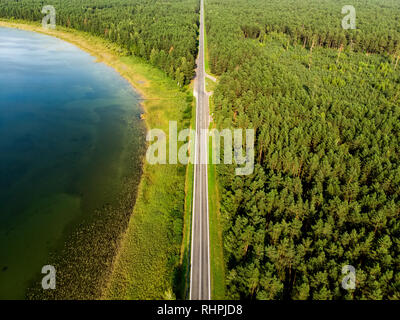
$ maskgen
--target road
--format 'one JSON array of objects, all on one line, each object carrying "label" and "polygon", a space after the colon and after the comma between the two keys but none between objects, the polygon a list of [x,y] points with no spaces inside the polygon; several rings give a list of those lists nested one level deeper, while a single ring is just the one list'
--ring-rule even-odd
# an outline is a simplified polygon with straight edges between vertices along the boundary
[{"label": "road", "polygon": [[208,197],[208,185],[207,164],[208,160],[207,139],[207,134],[200,129],[208,129],[209,125],[209,98],[205,90],[204,44],[204,30],[203,26],[204,18],[204,0],[201,0],[200,24],[199,45],[199,53],[197,61],[197,65],[194,90],[194,94],[197,98],[196,113],[196,129],[195,152],[194,181],[192,223],[191,262],[190,287],[190,300],[211,300],[210,275],[209,232]]}]

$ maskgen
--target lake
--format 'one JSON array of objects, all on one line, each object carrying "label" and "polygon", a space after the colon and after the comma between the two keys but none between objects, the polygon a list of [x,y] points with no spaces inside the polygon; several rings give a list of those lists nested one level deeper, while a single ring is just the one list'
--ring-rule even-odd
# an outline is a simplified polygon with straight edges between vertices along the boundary
[{"label": "lake", "polygon": [[[34,291],[40,290],[41,270],[44,265],[55,265],[61,278],[60,285],[66,287],[68,282],[82,283],[87,287],[85,275],[77,276],[83,272],[97,273],[95,282],[99,280],[110,264],[119,238],[128,222],[136,197],[145,145],[145,128],[141,118],[140,98],[127,81],[111,68],[101,63],[97,63],[95,58],[72,45],[56,38],[32,32],[0,27],[0,264],[0,299],[24,298],[28,288],[34,287]],[[97,242],[108,248],[95,249]],[[81,255],[87,255],[88,263]],[[93,288],[99,285],[93,282]]]}]

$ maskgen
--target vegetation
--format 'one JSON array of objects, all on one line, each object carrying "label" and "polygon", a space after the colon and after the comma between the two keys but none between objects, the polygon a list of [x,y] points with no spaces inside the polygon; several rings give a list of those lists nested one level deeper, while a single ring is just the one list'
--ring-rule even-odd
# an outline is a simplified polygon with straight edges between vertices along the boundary
[{"label": "vegetation", "polygon": [[[221,199],[220,203],[226,271],[227,298],[266,299],[400,299],[400,294],[400,137],[400,112],[399,33],[397,15],[399,3],[392,0],[352,1],[357,11],[357,30],[341,30],[342,4],[335,1],[306,1],[272,0],[267,2],[259,0],[231,0],[228,6],[219,0],[208,0],[206,4],[206,23],[211,72],[220,76],[214,95],[214,119],[218,128],[254,128],[256,135],[256,162],[254,175],[236,176],[232,165],[217,165]],[[343,265],[353,265],[356,270],[356,289],[347,291],[341,287]]]},{"label": "vegetation", "polygon": [[[191,238],[192,222],[193,201],[194,181],[194,164],[190,162],[187,166],[186,172],[185,193],[186,193],[185,202],[185,208],[184,225],[183,238],[181,250],[181,256],[180,269],[181,273],[180,282],[180,288],[176,291],[180,292],[180,297],[187,299],[189,297],[190,281]],[[196,102],[193,98],[192,105],[192,115],[190,127],[191,129],[196,130]],[[194,83],[193,81],[189,87],[189,91],[193,92]]]},{"label": "vegetation", "polygon": [[[113,270],[109,288],[105,292],[104,298],[119,299],[163,299],[184,298],[185,280],[185,259],[181,258],[184,225],[188,223],[184,219],[186,167],[182,165],[150,165],[145,163],[137,201]],[[154,98],[145,102],[146,116],[146,123],[151,128],[158,128],[168,133],[169,120],[178,120],[178,130],[189,127],[191,122],[193,98],[191,94],[186,91],[181,91],[163,72],[144,64],[138,66],[135,58],[124,57],[122,62],[131,67],[131,74],[145,74],[147,80],[145,92],[147,97]]]},{"label": "vegetation", "polygon": [[[209,40],[210,64],[211,72],[218,75],[242,63],[253,56],[257,51],[254,46],[249,46],[247,40],[254,39],[261,43],[268,41],[270,34],[274,32],[287,35],[285,46],[294,45],[300,45],[308,49],[317,46],[337,49],[342,48],[361,52],[390,54],[396,57],[400,56],[400,44],[399,23],[397,13],[400,9],[400,3],[395,0],[354,0],[349,3],[341,1],[326,0],[322,1],[312,0],[284,0],[252,1],[231,0],[229,5],[222,9],[223,3],[220,1],[212,0],[206,2],[206,27]],[[352,4],[356,9],[356,30],[343,30],[342,25],[342,20],[345,16],[341,12],[343,5]]]},{"label": "vegetation", "polygon": [[225,297],[225,265],[223,255],[222,224],[221,226],[220,209],[219,207],[220,201],[219,189],[216,177],[216,164],[212,164],[212,158],[213,150],[212,139],[210,136],[209,141],[209,153],[208,176],[209,207],[210,249],[211,297],[216,300],[223,300]]}]

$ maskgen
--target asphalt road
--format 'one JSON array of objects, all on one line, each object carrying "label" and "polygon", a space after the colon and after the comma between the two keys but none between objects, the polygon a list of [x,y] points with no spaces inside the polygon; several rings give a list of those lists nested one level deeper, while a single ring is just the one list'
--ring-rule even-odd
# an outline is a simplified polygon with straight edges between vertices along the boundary
[{"label": "asphalt road", "polygon": [[204,0],[201,0],[200,26],[199,45],[199,54],[197,64],[194,93],[197,99],[196,112],[196,131],[195,154],[194,183],[192,222],[191,266],[190,285],[190,300],[211,300],[210,287],[210,270],[209,237],[208,191],[207,162],[208,161],[207,138],[206,133],[201,132],[201,129],[208,129],[209,125],[209,98],[205,90],[204,44],[203,20],[204,14]]}]

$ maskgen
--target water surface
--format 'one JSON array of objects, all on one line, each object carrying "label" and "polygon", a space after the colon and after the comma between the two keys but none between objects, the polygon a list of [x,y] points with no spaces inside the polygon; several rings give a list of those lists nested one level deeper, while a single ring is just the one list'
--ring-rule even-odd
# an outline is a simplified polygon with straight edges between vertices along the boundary
[{"label": "water surface", "polygon": [[0,27],[0,254],[0,298],[23,298],[28,287],[44,265],[53,263],[48,253],[60,250],[78,224],[93,217],[95,211],[107,206],[117,206],[126,181],[138,181],[140,174],[140,161],[143,148],[143,137],[144,129],[140,119],[140,108],[137,95],[126,80],[109,67],[95,62],[95,58],[72,45],[55,38],[36,33]]}]

